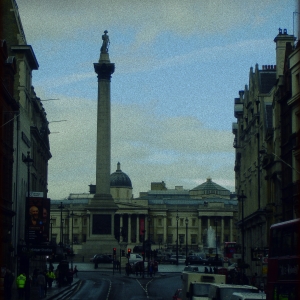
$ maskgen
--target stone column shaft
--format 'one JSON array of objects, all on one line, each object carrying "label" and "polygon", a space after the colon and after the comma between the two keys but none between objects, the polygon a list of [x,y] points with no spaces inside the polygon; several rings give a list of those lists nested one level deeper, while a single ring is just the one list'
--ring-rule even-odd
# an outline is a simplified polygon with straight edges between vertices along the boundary
[{"label": "stone column shaft", "polygon": [[131,243],[131,216],[132,215],[128,214],[128,243]]}]

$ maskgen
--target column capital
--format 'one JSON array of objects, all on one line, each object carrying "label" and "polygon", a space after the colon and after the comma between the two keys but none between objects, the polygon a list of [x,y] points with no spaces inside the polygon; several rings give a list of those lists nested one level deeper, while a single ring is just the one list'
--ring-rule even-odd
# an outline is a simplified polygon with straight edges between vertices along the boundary
[{"label": "column capital", "polygon": [[95,71],[98,75],[98,81],[102,79],[109,80],[111,79],[111,76],[114,72],[115,68],[115,64],[113,63],[104,63],[100,62],[102,63],[94,63],[94,67]]}]

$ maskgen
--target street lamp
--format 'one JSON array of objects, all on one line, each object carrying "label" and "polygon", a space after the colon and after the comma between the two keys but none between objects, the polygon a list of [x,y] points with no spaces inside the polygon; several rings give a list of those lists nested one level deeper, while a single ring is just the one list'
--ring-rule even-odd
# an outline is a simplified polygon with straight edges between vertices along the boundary
[{"label": "street lamp", "polygon": [[148,265],[151,257],[151,241],[150,228],[151,218],[149,214],[148,221],[148,247],[147,247],[149,252],[148,253]]},{"label": "street lamp", "polygon": [[[30,192],[30,167],[34,160],[30,157],[30,151],[27,152],[27,157],[23,159],[23,163],[24,161],[27,165],[27,194],[28,200],[29,202]],[[25,260],[25,264],[24,269],[25,269],[26,277],[29,278],[30,263],[30,259],[28,256]],[[26,245],[29,250],[29,233],[27,232],[28,228],[27,226],[23,226],[25,227],[25,235]],[[30,299],[30,285],[28,284],[25,290],[25,299],[28,300]]]},{"label": "street lamp", "polygon": [[73,209],[71,213],[69,216],[72,217],[71,226],[72,226],[71,229],[71,244],[72,246],[70,256],[71,254],[71,269],[73,269],[73,252],[74,254],[73,247],[73,219],[75,215],[73,212]]},{"label": "street lamp", "polygon": [[145,259],[145,234],[146,230],[144,230],[142,231],[143,235],[143,254],[144,252],[143,257],[143,279],[144,277],[144,273]]},{"label": "street lamp", "polygon": [[185,220],[186,228],[186,267],[188,264],[188,220],[187,216]]},{"label": "street lamp", "polygon": [[244,257],[244,199],[248,198],[244,195],[243,190],[242,189],[242,194],[238,197],[241,202],[242,202],[242,264],[246,263],[245,262]]},{"label": "street lamp", "polygon": [[177,214],[176,218],[177,224],[177,229],[176,244],[176,263],[178,266],[178,222],[179,220],[178,211],[177,209]]},{"label": "street lamp", "polygon": [[50,243],[52,243],[52,232],[53,220],[51,216],[50,221]]},{"label": "street lamp", "polygon": [[218,232],[217,227],[218,229],[218,218],[215,218],[216,230],[216,254],[215,259],[217,264],[218,256],[218,250],[217,249],[218,245],[217,244],[218,238],[217,234]]},{"label": "street lamp", "polygon": [[64,206],[62,202],[61,203],[58,207],[60,210],[60,222],[61,220],[60,225],[60,247],[63,247],[62,243],[63,241],[63,224],[62,215],[62,211],[64,208]]}]

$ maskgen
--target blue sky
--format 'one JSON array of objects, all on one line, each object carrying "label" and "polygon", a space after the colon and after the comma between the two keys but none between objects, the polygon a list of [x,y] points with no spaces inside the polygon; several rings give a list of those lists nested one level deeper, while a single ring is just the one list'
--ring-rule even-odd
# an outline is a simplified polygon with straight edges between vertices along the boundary
[{"label": "blue sky", "polygon": [[[111,63],[115,63],[115,72],[112,76],[111,87],[112,119],[112,151],[111,172],[115,171],[120,161],[122,170],[131,178],[134,196],[149,189],[152,181],[165,181],[168,189],[180,184],[188,190],[206,181],[206,177],[234,192],[234,156],[232,125],[235,120],[233,110],[234,99],[248,82],[249,70],[256,65],[275,64],[275,45],[273,41],[278,32],[278,28],[286,28],[289,34],[293,34],[293,13],[296,9],[296,0],[262,0],[243,1],[237,0],[192,1],[125,0],[111,1],[83,0],[17,0],[19,10],[27,41],[33,48],[40,66],[38,70],[33,72],[33,85],[40,99],[56,98],[61,100],[44,102],[51,132],[50,139],[51,152],[53,156],[49,162],[49,198],[62,199],[72,193],[88,192],[88,184],[95,184],[97,79],[93,66],[99,59],[103,31],[107,29],[111,42],[109,51]],[[50,122],[58,120],[68,120],[65,122]]]}]

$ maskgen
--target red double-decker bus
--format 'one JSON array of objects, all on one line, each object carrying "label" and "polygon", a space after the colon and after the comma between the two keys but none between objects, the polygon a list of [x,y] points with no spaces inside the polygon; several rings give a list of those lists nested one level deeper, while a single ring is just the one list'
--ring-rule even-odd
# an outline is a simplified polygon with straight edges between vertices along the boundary
[{"label": "red double-decker bus", "polygon": [[229,260],[227,259],[232,259],[234,254],[236,253],[236,242],[225,242],[224,245],[224,259]]},{"label": "red double-decker bus", "polygon": [[293,300],[300,299],[300,279],[299,277],[300,273],[299,269],[300,257],[300,219],[296,219],[272,225],[270,229],[270,236],[269,249],[268,264],[267,283],[266,292],[268,300]]}]

